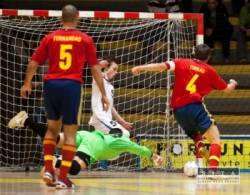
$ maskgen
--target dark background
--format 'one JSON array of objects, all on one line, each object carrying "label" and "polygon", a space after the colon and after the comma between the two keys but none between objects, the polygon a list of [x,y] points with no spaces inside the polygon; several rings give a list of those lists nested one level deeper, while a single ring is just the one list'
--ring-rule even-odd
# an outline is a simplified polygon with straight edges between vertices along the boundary
[{"label": "dark background", "polygon": [[96,10],[104,11],[102,10],[115,11],[147,11],[147,5],[148,1],[146,0],[66,0],[13,0],[0,0],[1,4],[3,8],[20,9],[39,9],[37,10],[45,9],[49,9],[60,10],[64,5],[68,4],[72,4],[78,7],[79,10]]}]

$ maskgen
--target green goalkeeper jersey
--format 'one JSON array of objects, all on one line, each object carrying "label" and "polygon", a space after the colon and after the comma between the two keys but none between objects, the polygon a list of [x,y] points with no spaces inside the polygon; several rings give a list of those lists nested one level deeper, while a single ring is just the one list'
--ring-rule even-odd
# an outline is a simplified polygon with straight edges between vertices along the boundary
[{"label": "green goalkeeper jersey", "polygon": [[151,157],[152,153],[150,149],[144,146],[141,146],[133,142],[128,138],[124,137],[114,137],[110,135],[105,135],[103,132],[96,130],[92,132],[84,131],[85,130],[81,130],[77,132],[76,139],[76,143],[77,151],[79,151],[88,154],[91,158],[91,162],[89,163],[92,163],[99,160],[109,160],[113,159],[117,157],[121,154],[127,152],[149,158]]}]

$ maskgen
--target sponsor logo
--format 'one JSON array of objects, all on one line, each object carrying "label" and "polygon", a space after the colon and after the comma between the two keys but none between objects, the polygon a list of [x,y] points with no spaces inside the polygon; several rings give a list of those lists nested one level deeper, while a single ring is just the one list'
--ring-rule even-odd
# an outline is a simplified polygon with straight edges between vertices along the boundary
[{"label": "sponsor logo", "polygon": [[209,170],[211,169],[205,168],[198,168],[197,182],[200,184],[239,184],[240,182],[240,172],[239,168],[224,167],[220,167],[214,171]]},{"label": "sponsor logo", "polygon": [[[162,167],[176,168],[179,169],[183,167],[186,162],[191,160],[195,160],[194,152],[195,150],[195,146],[192,140],[188,139],[176,140],[169,140],[169,141],[162,139],[148,140],[150,139],[141,139],[140,144],[148,147],[154,152],[162,156],[164,160]],[[221,144],[222,148],[222,155],[220,161],[220,167],[238,167],[242,169],[250,169],[250,140],[232,139],[227,140],[222,140]],[[141,157],[140,163],[140,167],[153,166],[151,161]],[[207,143],[205,143],[205,146],[208,150],[210,145]]]}]

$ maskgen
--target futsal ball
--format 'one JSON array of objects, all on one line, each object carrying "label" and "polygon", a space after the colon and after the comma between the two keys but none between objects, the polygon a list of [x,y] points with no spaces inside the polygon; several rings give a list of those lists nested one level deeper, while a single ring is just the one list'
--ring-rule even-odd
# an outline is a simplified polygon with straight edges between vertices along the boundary
[{"label": "futsal ball", "polygon": [[198,167],[195,161],[188,161],[184,166],[184,174],[189,177],[193,177],[197,176],[198,172]]}]

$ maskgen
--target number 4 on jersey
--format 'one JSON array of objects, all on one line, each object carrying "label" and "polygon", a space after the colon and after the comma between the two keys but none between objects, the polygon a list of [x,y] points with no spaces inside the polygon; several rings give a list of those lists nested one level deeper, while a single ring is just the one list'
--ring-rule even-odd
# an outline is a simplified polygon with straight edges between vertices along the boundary
[{"label": "number 4 on jersey", "polygon": [[191,94],[195,93],[197,89],[196,90],[196,86],[195,81],[198,79],[199,75],[197,74],[195,74],[190,80],[187,85],[186,88],[186,90],[190,92],[190,94]]}]

